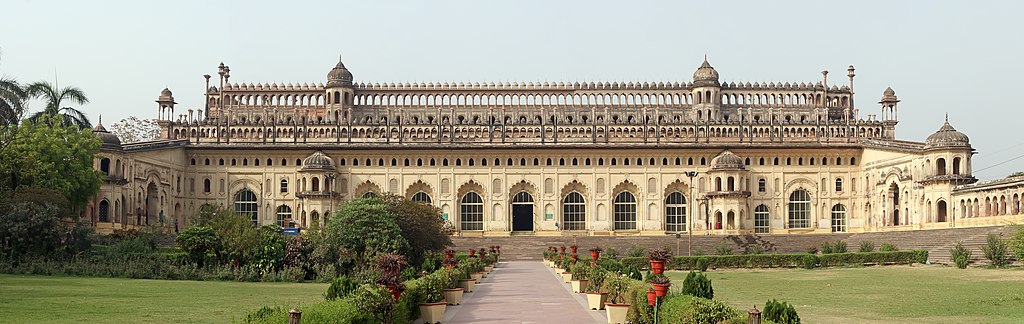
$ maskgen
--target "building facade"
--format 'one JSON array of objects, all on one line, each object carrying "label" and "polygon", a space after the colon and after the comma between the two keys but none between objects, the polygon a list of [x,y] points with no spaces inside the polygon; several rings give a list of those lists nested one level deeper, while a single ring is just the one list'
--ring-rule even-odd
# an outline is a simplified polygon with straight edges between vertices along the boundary
[{"label": "building facade", "polygon": [[108,176],[86,212],[100,230],[155,225],[182,229],[203,204],[224,205],[251,216],[255,223],[308,228],[324,222],[340,203],[356,198],[392,194],[435,205],[462,235],[660,235],[689,232],[700,234],[857,232],[993,225],[1022,220],[1020,199],[1024,191],[1024,179],[1010,179],[980,184],[971,174],[972,147],[967,136],[945,123],[923,142],[895,139],[899,100],[891,88],[884,89],[877,114],[863,115],[854,103],[854,67],[850,65],[844,86],[829,85],[826,70],[818,81],[777,83],[721,82],[717,71],[705,59],[688,82],[357,83],[341,61],[328,73],[326,84],[278,84],[230,83],[231,69],[221,63],[216,81],[206,74],[205,107],[178,114],[172,92],[164,88],[157,100],[161,140],[123,145],[100,125],[94,130],[105,141],[95,166]]}]

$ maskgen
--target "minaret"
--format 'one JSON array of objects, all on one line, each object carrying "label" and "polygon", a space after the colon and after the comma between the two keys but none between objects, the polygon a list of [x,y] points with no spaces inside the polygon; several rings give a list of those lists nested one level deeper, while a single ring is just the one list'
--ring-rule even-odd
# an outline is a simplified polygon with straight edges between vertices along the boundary
[{"label": "minaret", "polygon": [[[327,102],[327,119],[339,128],[337,134],[341,134],[340,127],[351,127],[350,112],[354,105],[354,94],[353,75],[345,66],[340,56],[335,67],[328,73],[327,77],[328,81],[325,87]],[[335,140],[340,141],[340,137]],[[351,134],[351,128],[348,133]]]},{"label": "minaret", "polygon": [[894,90],[890,87],[888,87],[883,91],[883,96],[879,103],[882,109],[882,122],[885,127],[883,137],[892,139],[895,138],[895,127],[898,123],[898,112],[897,103],[900,102],[895,94]]},{"label": "minaret", "polygon": [[161,129],[161,139],[171,139],[173,123],[174,122],[169,119],[174,118],[174,107],[175,103],[172,92],[167,88],[162,90],[160,95],[155,102],[158,104],[158,113],[157,122]]},{"label": "minaret", "polygon": [[721,85],[719,81],[719,73],[710,65],[706,56],[703,62],[693,75],[693,86],[691,89],[694,104],[691,113],[691,118],[696,121],[707,121],[716,120],[719,116]]}]

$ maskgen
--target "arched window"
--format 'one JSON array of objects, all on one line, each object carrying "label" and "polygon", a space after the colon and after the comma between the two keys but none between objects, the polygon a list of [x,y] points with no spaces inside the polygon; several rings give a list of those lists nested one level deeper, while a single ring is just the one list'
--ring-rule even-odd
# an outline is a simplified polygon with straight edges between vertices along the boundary
[{"label": "arched window", "polygon": [[938,158],[936,161],[936,175],[945,175],[946,173],[946,163],[944,158]]},{"label": "arched window", "polygon": [[292,218],[292,211],[290,207],[286,205],[282,205],[277,208],[276,218],[276,222],[278,226],[285,227],[292,227],[290,223],[285,223]]},{"label": "arched window", "polygon": [[319,178],[317,177],[313,177],[311,181],[311,191],[316,192],[320,191],[320,185]]},{"label": "arched window", "polygon": [[288,191],[288,183],[287,179],[282,179],[280,183],[280,193],[287,193]]},{"label": "arched window", "polygon": [[843,182],[842,178],[836,178],[835,183],[835,191],[838,192],[842,192],[843,190]]},{"label": "arched window", "polygon": [[961,158],[959,157],[954,157],[953,159],[952,170],[952,174],[957,175],[961,174],[960,170]]},{"label": "arched window", "polygon": [[941,200],[936,203],[937,208],[936,215],[937,215],[936,220],[938,222],[947,222],[947,212],[948,214],[947,207],[947,203],[943,200]]},{"label": "arched window", "polygon": [[758,180],[758,192],[766,192],[766,179],[761,178],[761,179]]},{"label": "arched window", "polygon": [[483,202],[481,196],[474,192],[469,192],[463,196],[460,202],[460,230],[465,231],[478,231],[483,230]]},{"label": "arched window", "polygon": [[614,200],[614,230],[636,230],[636,226],[637,206],[635,196],[631,193],[627,191],[620,192],[622,193],[617,194]]},{"label": "arched window", "polygon": [[762,204],[757,206],[754,211],[754,225],[755,233],[770,233],[770,227],[769,208],[765,205]]},{"label": "arched window", "polygon": [[210,193],[211,191],[211,180],[207,178],[203,180],[203,192],[206,193]]},{"label": "arched window", "polygon": [[835,204],[832,209],[831,224],[832,232],[846,232],[846,209],[844,205],[840,204]]},{"label": "arched window", "polygon": [[100,171],[105,175],[109,175],[110,173],[110,159],[108,158],[102,158],[100,162]]},{"label": "arched window", "polygon": [[431,204],[432,200],[430,196],[426,193],[422,191],[415,193],[412,198],[413,201],[420,202],[427,204]]},{"label": "arched window", "polygon": [[585,203],[583,196],[577,192],[572,192],[564,197],[562,209],[563,219],[563,230],[586,230],[585,222],[586,218]]},{"label": "arched window", "polygon": [[788,204],[789,210],[788,218],[789,222],[789,228],[810,228],[810,216],[811,212],[810,205],[810,196],[807,191],[800,189],[795,191],[790,195]]},{"label": "arched window", "polygon": [[109,222],[109,216],[110,212],[109,211],[110,209],[108,200],[104,199],[104,200],[100,201],[98,211],[98,221],[101,222]]},{"label": "arched window", "polygon": [[665,204],[665,209],[666,225],[665,230],[668,232],[683,232],[687,231],[687,201],[685,196],[679,192],[673,192],[666,197]]},{"label": "arched window", "polygon": [[254,225],[258,225],[258,210],[257,197],[255,193],[248,189],[242,189],[234,195],[234,212],[241,215],[248,215]]}]

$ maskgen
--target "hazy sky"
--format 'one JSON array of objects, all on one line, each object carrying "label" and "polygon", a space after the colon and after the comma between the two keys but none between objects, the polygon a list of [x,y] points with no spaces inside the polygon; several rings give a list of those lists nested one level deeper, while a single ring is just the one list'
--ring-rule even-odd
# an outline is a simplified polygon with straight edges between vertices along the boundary
[{"label": "hazy sky", "polygon": [[[181,112],[202,106],[203,74],[216,75],[218,62],[230,65],[233,82],[323,82],[340,53],[357,81],[568,81],[603,80],[688,81],[706,53],[724,81],[818,82],[822,68],[830,70],[830,83],[846,84],[846,65],[856,65],[855,100],[863,115],[880,113],[877,103],[885,86],[892,86],[901,100],[897,138],[920,141],[939,128],[947,111],[953,126],[969,135],[978,152],[973,163],[976,177],[986,179],[999,178],[1024,167],[1024,153],[1024,137],[1017,134],[1024,115],[1018,90],[1024,52],[1023,2],[945,1],[748,1],[351,1],[46,1],[4,0],[0,7],[0,74],[26,82],[58,78],[60,84],[82,87],[92,102],[82,107],[94,121],[100,113],[107,125],[130,115],[146,118],[156,117],[156,98],[164,85],[173,90]],[[42,104],[33,101],[31,108],[38,111]]]}]

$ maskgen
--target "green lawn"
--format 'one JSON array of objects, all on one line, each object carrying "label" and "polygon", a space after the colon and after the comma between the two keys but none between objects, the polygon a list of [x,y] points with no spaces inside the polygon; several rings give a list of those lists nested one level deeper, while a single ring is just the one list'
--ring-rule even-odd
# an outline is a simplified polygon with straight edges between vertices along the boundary
[{"label": "green lawn", "polygon": [[153,280],[79,277],[64,277],[0,275],[0,322],[34,323],[38,322],[135,323],[140,322],[163,323],[228,323],[242,319],[246,314],[263,306],[278,305],[284,307],[313,304],[322,300],[328,284],[213,282]]},{"label": "green lawn", "polygon": [[[707,272],[717,298],[745,312],[755,305],[761,310],[769,297],[794,304],[804,323],[1024,323],[1024,270],[1019,268],[1002,270],[984,269],[962,270],[950,267],[914,265],[859,268],[752,270],[728,270]],[[669,275],[680,288],[687,272],[672,272]]]}]

